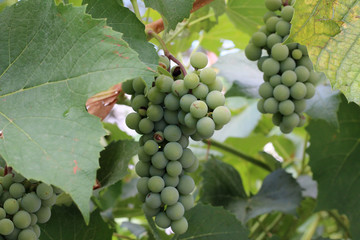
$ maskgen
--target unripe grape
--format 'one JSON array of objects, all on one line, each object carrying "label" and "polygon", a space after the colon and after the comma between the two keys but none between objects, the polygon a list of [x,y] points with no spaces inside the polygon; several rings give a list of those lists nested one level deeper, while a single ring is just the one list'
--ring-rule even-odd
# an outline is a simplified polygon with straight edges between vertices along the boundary
[{"label": "unripe grape", "polygon": [[206,68],[202,70],[201,69],[200,76],[200,81],[207,85],[214,83],[216,78],[216,73],[214,69],[212,68]]},{"label": "unripe grape", "polygon": [[308,81],[309,82],[313,84],[313,85],[317,85],[318,81],[319,83],[320,77],[319,75],[321,75],[313,70],[310,71],[310,75]]},{"label": "unripe grape", "polygon": [[265,0],[265,4],[266,8],[267,8],[271,11],[275,11],[281,8],[282,4],[282,1],[280,0]]},{"label": "unripe grape", "polygon": [[257,66],[260,71],[264,71],[262,69],[262,65],[265,60],[269,58],[269,56],[264,56],[260,58],[257,62]]},{"label": "unripe grape", "polygon": [[155,222],[157,225],[158,226],[164,229],[169,227],[171,223],[171,221],[167,215],[163,212],[161,212],[157,214],[155,218]]},{"label": "unripe grape", "polygon": [[138,113],[134,112],[133,113],[129,113],[126,117],[125,121],[127,126],[131,129],[135,130],[138,126],[139,123],[141,119],[141,117]]},{"label": "unripe grape", "polygon": [[189,142],[188,137],[187,137],[183,135],[181,137],[177,142],[185,149],[187,146],[188,148]]},{"label": "unripe grape", "polygon": [[134,80],[130,79],[132,80],[129,80],[122,82],[122,91],[123,91],[127,94],[131,94],[129,95],[135,94],[135,91],[132,86],[132,81]]},{"label": "unripe grape", "polygon": [[164,154],[164,152],[160,151],[158,151],[158,152],[154,154],[151,158],[151,161],[152,165],[159,169],[164,169],[166,166],[168,162],[168,160],[166,158]]},{"label": "unripe grape", "polygon": [[294,10],[295,9],[291,6],[286,6],[282,8],[281,12],[281,16],[285,21],[290,22],[293,16]]},{"label": "unripe grape", "polygon": [[280,63],[274,59],[270,58],[265,60],[262,66],[263,71],[265,75],[270,76],[274,75],[278,73],[280,69]]},{"label": "unripe grape", "polygon": [[273,75],[269,80],[270,85],[275,88],[277,85],[281,84],[281,76],[279,75]]},{"label": "unripe grape", "polygon": [[192,90],[192,94],[198,99],[205,99],[209,91],[209,89],[207,85],[202,83],[198,83],[200,84],[195,88]]},{"label": "unripe grape", "polygon": [[262,98],[267,99],[265,98],[269,98],[273,96],[273,88],[270,83],[266,82],[265,82],[261,84],[259,88],[259,94]]},{"label": "unripe grape", "polygon": [[14,225],[18,228],[23,229],[27,228],[31,223],[31,217],[29,213],[25,211],[21,210],[14,215],[13,220]]},{"label": "unripe grape", "polygon": [[270,17],[266,22],[266,28],[269,32],[274,33],[276,30],[276,25],[280,20],[281,19],[276,16],[272,17]]},{"label": "unripe grape", "polygon": [[302,82],[306,82],[309,78],[310,77],[310,73],[308,69],[306,67],[302,66],[298,66],[295,70],[295,72],[297,76],[298,81]]},{"label": "unripe grape", "polygon": [[6,213],[4,209],[0,207],[0,220],[5,218],[6,217]]},{"label": "unripe grape", "polygon": [[19,183],[14,183],[10,186],[9,191],[9,192],[12,197],[17,199],[18,198],[22,197],[25,192],[25,188],[23,184]]},{"label": "unripe grape", "polygon": [[306,101],[303,99],[299,100],[294,100],[293,103],[294,101],[295,111],[296,113],[300,113],[304,111],[306,108]]},{"label": "unripe grape", "polygon": [[264,99],[260,99],[257,103],[257,108],[259,112],[264,114],[267,113],[264,109],[264,102],[265,100]]},{"label": "unripe grape", "polygon": [[159,169],[151,165],[149,169],[149,172],[150,176],[160,176],[162,177],[164,175],[165,171],[165,169]]},{"label": "unripe grape", "polygon": [[151,208],[156,209],[160,207],[162,203],[161,198],[159,193],[149,193],[146,197],[146,198],[145,202],[148,207]]},{"label": "unripe grape", "polygon": [[262,51],[262,49],[258,47],[251,43],[250,43],[246,46],[245,51],[245,55],[248,59],[252,61],[256,61],[256,60],[260,59]]},{"label": "unripe grape", "polygon": [[37,186],[36,191],[36,192],[39,198],[43,200],[47,200],[48,199],[53,195],[53,188],[49,185],[45,183],[41,183]]},{"label": "unripe grape", "polygon": [[215,124],[213,120],[209,117],[203,117],[197,121],[196,128],[198,133],[202,138],[207,139],[211,137],[214,133],[215,129]]},{"label": "unripe grape", "polygon": [[209,92],[210,91],[215,91],[213,90],[219,91],[221,92],[223,88],[223,84],[220,78],[217,77],[214,83],[208,85]]},{"label": "unripe grape", "polygon": [[172,177],[178,176],[180,175],[182,171],[182,167],[181,163],[180,163],[177,161],[170,161],[167,165],[166,167],[166,171],[169,176],[174,176]]},{"label": "unripe grape", "polygon": [[136,112],[141,108],[145,108],[145,110],[148,106],[148,101],[149,103],[148,97],[147,99],[144,95],[140,94],[136,96],[132,99],[131,105],[135,112],[136,110]]},{"label": "unripe grape", "polygon": [[187,168],[191,166],[195,161],[196,156],[195,156],[191,150],[192,149],[187,148],[185,150],[184,148],[183,154],[179,160],[179,161],[181,164],[183,168]]},{"label": "unripe grape", "polygon": [[165,121],[165,119],[164,121],[163,119],[159,121],[154,123],[154,131],[160,131],[162,132],[167,125]]},{"label": "unripe grape", "polygon": [[286,100],[279,103],[279,112],[284,115],[289,115],[293,113],[295,109],[295,107],[294,103],[290,100]]},{"label": "unripe grape", "polygon": [[163,177],[165,184],[166,187],[170,186],[171,187],[176,187],[178,185],[179,181],[179,177],[177,176],[171,176],[167,174],[166,173]]},{"label": "unripe grape", "polygon": [[278,101],[276,99],[272,98],[269,98],[265,100],[264,105],[264,110],[268,113],[273,113],[273,114],[277,112],[278,110]]},{"label": "unripe grape", "polygon": [[286,128],[292,128],[296,127],[299,123],[300,119],[298,114],[297,113],[293,113],[291,114],[283,117],[281,125],[282,125]]},{"label": "unripe grape", "polygon": [[284,72],[288,70],[294,71],[296,66],[296,63],[292,58],[288,57],[288,58],[281,62],[280,64],[280,68],[281,72]]},{"label": "unripe grape", "polygon": [[38,238],[40,237],[41,232],[39,231],[41,231],[39,226],[36,224],[37,225],[33,225],[32,228],[32,229],[35,233]]},{"label": "unripe grape", "polygon": [[296,49],[292,51],[292,57],[296,60],[298,60],[302,58],[302,52],[298,49]]},{"label": "unripe grape", "polygon": [[190,58],[190,63],[193,67],[197,69],[201,69],[205,67],[206,67],[207,63],[208,63],[208,59],[206,55],[204,53],[200,52],[196,52],[192,54]]},{"label": "unripe grape", "polygon": [[14,214],[17,212],[18,212],[19,208],[19,204],[17,200],[13,198],[10,198],[8,199],[4,202],[3,207],[7,214],[13,215]]},{"label": "unripe grape", "polygon": [[179,98],[173,94],[167,94],[164,100],[164,104],[166,109],[169,110],[174,111],[178,110],[178,109],[180,105]]},{"label": "unripe grape", "polygon": [[283,85],[284,83],[284,85],[289,87],[293,86],[296,82],[297,80],[297,76],[295,72],[290,70],[288,70],[284,72],[283,73],[281,76],[281,81]]},{"label": "unripe grape", "polygon": [[301,50],[304,56],[308,56],[308,54],[307,47],[304,45],[299,44],[298,47],[299,50]]},{"label": "unripe grape", "polygon": [[[140,161],[145,162],[150,162],[151,158],[151,156],[145,152],[144,147],[145,146],[141,146],[138,150],[138,157]],[[144,144],[150,140],[145,140],[147,141],[143,144],[146,145]],[[143,136],[145,136],[144,134]]]},{"label": "unripe grape", "polygon": [[198,169],[199,165],[199,161],[196,157],[195,160],[193,164],[188,168],[184,169],[185,172],[189,172],[190,173],[194,172]]},{"label": "unripe grape", "polygon": [[159,150],[159,146],[157,142],[153,140],[149,140],[145,142],[144,147],[144,149],[143,147],[145,153],[151,156],[155,154]]},{"label": "unripe grape", "polygon": [[35,232],[31,229],[25,229],[21,231],[18,236],[18,240],[37,240],[38,238]]},{"label": "unripe grape", "polygon": [[274,98],[278,101],[283,101],[289,98],[290,94],[290,91],[288,87],[284,85],[281,84],[275,87],[273,92]]},{"label": "unripe grape", "polygon": [[137,188],[138,192],[144,195],[148,194],[149,192],[148,184],[149,178],[147,177],[142,177],[138,179],[137,184]]},{"label": "unripe grape", "polygon": [[153,104],[149,106],[147,110],[147,115],[150,120],[154,122],[160,121],[163,117],[164,113],[163,108],[159,105],[158,105]]},{"label": "unripe grape", "polygon": [[315,90],[316,92],[314,85],[311,83],[307,83],[309,82],[305,83],[306,89],[306,94],[304,98],[306,99],[310,99],[311,98],[315,95]]},{"label": "unripe grape", "polygon": [[270,34],[267,39],[267,44],[266,44],[269,49],[273,49],[272,48],[275,44],[283,42],[282,41],[282,37],[275,33],[271,34]]},{"label": "unripe grape", "polygon": [[153,131],[154,127],[154,123],[149,119],[148,118],[144,118],[140,120],[139,125],[139,129],[143,134],[147,134]]},{"label": "unripe grape", "polygon": [[276,29],[276,33],[280,36],[284,37],[288,35],[290,32],[291,25],[290,23],[286,21],[280,20],[281,21],[277,22],[275,29]]},{"label": "unripe grape", "polygon": [[145,204],[142,205],[142,210],[143,210],[145,215],[151,217],[155,216],[159,213],[160,209],[161,208],[152,208],[150,207]]},{"label": "unripe grape", "polygon": [[184,233],[186,232],[188,228],[188,224],[187,220],[183,217],[178,220],[172,221],[171,226],[171,228],[174,233],[179,235]]},{"label": "unripe grape", "polygon": [[161,75],[156,78],[155,85],[159,90],[160,92],[167,93],[171,92],[173,82],[174,82],[172,78],[168,76],[164,75]]},{"label": "unripe grape", "polygon": [[271,54],[272,58],[273,58],[278,61],[282,61],[286,59],[287,58],[289,54],[289,50],[287,46],[285,45],[280,44],[282,43],[276,43],[271,49]]},{"label": "unripe grape", "polygon": [[186,88],[183,80],[176,80],[172,85],[172,92],[175,96],[180,97],[186,94],[187,92],[188,94],[188,89]]},{"label": "unripe grape", "polygon": [[170,65],[170,61],[168,57],[161,55],[163,56],[159,56],[159,65],[163,65],[161,66],[165,69],[168,69]]},{"label": "unripe grape", "polygon": [[177,187],[178,190],[180,194],[185,195],[189,194],[193,191],[195,187],[195,183],[191,176],[186,175],[184,175],[180,177],[178,186]]},{"label": "unripe grape", "polygon": [[[277,16],[275,12],[271,11],[269,11],[265,13],[263,17],[263,22],[266,23],[267,19],[274,16]],[[264,27],[263,25],[262,27]]]},{"label": "unripe grape", "polygon": [[165,93],[161,92],[158,88],[154,87],[152,89],[151,87],[147,93],[147,97],[151,103],[156,104],[160,104],[164,101],[165,95]]},{"label": "unripe grape", "polygon": [[184,209],[183,205],[179,202],[176,203],[167,207],[166,212],[166,214],[172,221],[177,220],[178,220],[184,216],[185,209]]},{"label": "unripe grape", "polygon": [[189,210],[190,209],[194,206],[194,198],[193,196],[189,194],[190,195],[182,195],[179,197],[179,201],[184,207],[185,211]]},{"label": "unripe grape", "polygon": [[133,84],[133,88],[137,94],[138,93],[142,94],[144,93],[145,85],[146,87],[144,80],[142,78],[138,77],[134,79],[133,78],[132,86]]},{"label": "unripe grape", "polygon": [[162,177],[156,176],[152,176],[148,181],[148,187],[151,192],[153,192],[157,193],[162,191],[165,186],[165,183]]},{"label": "unripe grape", "polygon": [[181,156],[183,152],[183,148],[182,147],[179,143],[175,142],[170,142],[166,144],[163,151],[165,155],[166,158],[173,161],[178,160]]},{"label": "unripe grape", "polygon": [[8,174],[4,176],[5,177],[0,178],[0,184],[2,185],[3,189],[8,190],[12,183],[13,183],[12,174]]},{"label": "unripe grape", "polygon": [[0,234],[5,235],[7,235],[11,234],[14,229],[14,225],[13,223],[10,219],[4,218],[6,219],[1,219],[0,222]]},{"label": "unripe grape", "polygon": [[147,162],[143,162],[139,161],[135,166],[135,172],[136,172],[138,176],[143,177],[148,177],[149,175],[150,164]]},{"label": "unripe grape", "polygon": [[198,119],[193,117],[191,113],[187,113],[185,116],[184,121],[186,126],[190,128],[196,128],[196,124],[198,120]]},{"label": "unripe grape", "polygon": [[200,81],[200,80],[197,74],[193,73],[191,73],[187,74],[184,78],[184,83],[185,87],[189,89],[193,89],[197,87]]},{"label": "unripe grape", "polygon": [[179,194],[178,190],[174,187],[168,186],[163,189],[161,193],[161,198],[162,202],[166,205],[171,205],[175,204],[178,200],[179,198]]},{"label": "unripe grape", "polygon": [[197,100],[197,99],[194,95],[190,94],[185,94],[185,95],[181,97],[180,101],[180,105],[181,109],[185,112],[189,112],[190,111],[190,107],[193,102]]},{"label": "unripe grape", "polygon": [[291,96],[292,97],[295,99],[299,100],[304,98],[305,97],[307,92],[307,88],[306,88],[305,84],[304,84],[300,82],[296,82],[291,88],[290,90]]},{"label": "unripe grape", "polygon": [[216,124],[220,125],[224,125],[228,123],[230,121],[231,117],[231,113],[229,109],[227,107],[223,106],[218,106],[220,107],[215,108],[212,114],[212,117],[215,123]]},{"label": "unripe grape", "polygon": [[313,70],[313,65],[309,57],[308,56],[304,56],[299,60],[298,61],[298,65],[301,65],[306,67],[309,71]]},{"label": "unripe grape", "polygon": [[255,46],[260,48],[265,46],[266,44],[267,37],[265,33],[261,32],[257,32],[252,35],[251,41]]},{"label": "unripe grape", "polygon": [[201,118],[205,116],[207,114],[208,110],[207,104],[203,101],[201,100],[197,100],[192,103],[190,107],[190,112],[193,117],[197,118]]},{"label": "unripe grape", "polygon": [[224,94],[218,91],[212,91],[207,95],[206,100],[206,102],[210,109],[214,109],[219,106],[221,106],[225,104],[225,99]]},{"label": "unripe grape", "polygon": [[283,115],[281,113],[277,112],[278,113],[273,114],[272,119],[273,124],[277,126],[279,126],[281,124]]}]

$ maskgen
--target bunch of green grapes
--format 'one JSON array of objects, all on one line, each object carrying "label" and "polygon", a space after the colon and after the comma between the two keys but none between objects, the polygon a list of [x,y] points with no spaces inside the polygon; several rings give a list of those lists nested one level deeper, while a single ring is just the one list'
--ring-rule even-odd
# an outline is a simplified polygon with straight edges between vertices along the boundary
[{"label": "bunch of green grapes", "polygon": [[[280,0],[266,0],[265,4],[269,11],[265,14],[263,19],[265,24],[258,32],[254,33],[250,41],[245,50],[245,54],[248,59],[257,62],[259,70],[264,73],[264,82],[259,89],[259,93],[262,98],[258,103],[258,110],[262,113],[269,113],[274,114],[272,118],[274,125],[278,125],[283,133],[289,133],[296,127],[302,126],[305,122],[305,118],[303,112],[306,107],[306,99],[312,98],[315,93],[315,85],[319,79],[319,75],[313,70],[313,66],[308,54],[306,46],[295,43],[282,44],[289,35],[291,26],[290,22],[293,16],[294,8],[286,2],[285,4]],[[262,55],[265,49],[267,54],[263,56]]]},{"label": "bunch of green grapes", "polygon": [[4,168],[1,169],[0,184],[0,239],[15,240],[37,240],[40,236],[40,228],[38,224],[45,223],[51,218],[51,207],[56,203],[57,194],[61,191],[47,184],[31,180],[27,180],[21,175],[13,171],[4,175]]},{"label": "bunch of green grapes", "polygon": [[[124,92],[131,95],[131,106],[135,112],[128,114],[126,118],[127,126],[142,135],[139,141],[140,147],[138,153],[139,162],[135,166],[136,172],[140,177],[136,186],[143,202],[143,209],[146,215],[155,217],[155,223],[162,228],[171,227],[172,231],[179,235],[187,231],[188,224],[183,212],[193,207],[194,199],[191,194],[195,187],[194,181],[187,173],[194,172],[198,167],[199,161],[188,146],[190,137],[194,140],[198,141],[209,138],[213,135],[215,130],[220,129],[230,121],[231,114],[228,108],[224,106],[225,98],[221,91],[223,87],[221,81],[216,76],[216,72],[211,68],[205,68],[208,62],[207,56],[199,52],[192,55],[190,61],[195,70],[185,76],[178,66],[171,68],[170,72],[164,71],[156,77],[151,88],[147,91],[144,81],[139,78],[124,82],[122,88]],[[165,69],[169,69],[169,58],[161,57],[161,66]]]}]

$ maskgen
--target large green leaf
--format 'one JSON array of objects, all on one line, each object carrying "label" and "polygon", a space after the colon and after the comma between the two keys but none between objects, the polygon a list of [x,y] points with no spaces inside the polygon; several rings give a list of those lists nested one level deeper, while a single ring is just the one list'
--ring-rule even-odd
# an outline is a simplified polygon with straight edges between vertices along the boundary
[{"label": "large green leaf", "polygon": [[5,9],[0,15],[0,118],[0,128],[4,136],[0,139],[0,153],[7,163],[28,178],[40,180],[60,187],[71,196],[80,209],[87,221],[89,220],[89,201],[96,175],[99,153],[102,149],[100,139],[105,133],[98,118],[87,113],[85,107],[86,99],[95,93],[104,90],[117,83],[138,76],[150,76],[154,75],[138,58],[136,52],[130,49],[127,43],[121,39],[121,35],[105,25],[105,20],[95,20],[85,13],[85,7],[74,7],[61,4],[57,7],[52,0],[25,0]]},{"label": "large green leaf", "polygon": [[182,21],[185,19],[183,18],[188,18],[190,14],[190,10],[192,9],[194,0],[185,0],[181,1],[177,0],[144,0],[146,7],[150,7],[156,10],[162,15],[164,22],[165,26],[168,26],[170,30],[171,29],[175,29],[177,24]]},{"label": "large green leaf", "polygon": [[185,215],[188,221],[189,225],[188,231],[184,234],[180,235],[179,239],[213,240],[215,239],[218,240],[248,240],[248,232],[236,218],[229,212],[221,207],[215,207],[198,203],[195,207],[186,212]]},{"label": "large green leaf", "polygon": [[360,0],[331,1],[321,0],[309,0],[307,1],[297,1],[295,5],[295,14],[292,20],[292,28],[288,41],[298,42],[307,46],[310,57],[318,71],[324,72],[331,82],[333,87],[343,92],[349,101],[353,101],[360,105],[360,63],[358,60],[358,53],[360,50],[360,23],[359,16]]},{"label": "large green leaf", "polygon": [[323,120],[315,120],[311,121],[307,129],[311,136],[310,140],[311,144],[308,150],[310,157],[310,165],[312,169],[314,180],[318,181],[318,201],[317,210],[328,210],[336,208],[341,212],[347,214],[350,220],[353,239],[360,239],[360,205],[358,199],[358,194],[360,191],[360,181],[359,177],[360,163],[359,159],[360,153],[360,107],[353,103],[348,104],[345,98],[342,95],[342,102],[338,111],[339,129],[335,128],[330,124]]},{"label": "large green leaf", "polygon": [[71,207],[67,207],[63,206],[62,207],[56,206],[52,208],[52,215],[50,221],[45,224],[40,224],[41,230],[41,240],[90,240],[110,240],[113,232],[103,220],[100,215],[99,211],[96,211],[91,214],[91,219],[89,225],[85,224],[81,215],[77,208],[73,205]]},{"label": "large green leaf", "polygon": [[146,40],[145,27],[132,11],[127,8],[120,5],[117,1],[113,0],[84,0],[83,4],[88,4],[87,7],[86,12],[90,13],[94,18],[106,18],[107,25],[111,27],[116,31],[123,33],[123,38],[130,46],[133,49],[139,54],[139,58],[153,69],[156,69],[158,62],[158,56],[152,44],[151,44]]}]

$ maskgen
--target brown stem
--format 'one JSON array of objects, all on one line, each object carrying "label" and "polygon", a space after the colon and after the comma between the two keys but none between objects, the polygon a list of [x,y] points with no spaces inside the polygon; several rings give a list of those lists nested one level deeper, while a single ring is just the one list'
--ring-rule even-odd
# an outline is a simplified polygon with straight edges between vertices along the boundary
[{"label": "brown stem", "polygon": [[[159,19],[155,21],[146,25],[145,28],[146,29],[151,29],[157,33],[159,33],[163,31],[164,29],[164,24],[163,19]],[[190,12],[192,13],[193,12],[201,8],[215,0],[197,0],[193,3],[193,7]]]},{"label": "brown stem", "polygon": [[117,237],[119,239],[123,239],[134,240],[136,239],[126,236],[116,233],[113,233],[113,236]]},{"label": "brown stem", "polygon": [[187,72],[185,68],[181,62],[177,59],[170,53],[167,51],[163,51],[165,52],[165,56],[167,57],[174,62],[179,66],[184,76],[188,75],[187,74]]}]

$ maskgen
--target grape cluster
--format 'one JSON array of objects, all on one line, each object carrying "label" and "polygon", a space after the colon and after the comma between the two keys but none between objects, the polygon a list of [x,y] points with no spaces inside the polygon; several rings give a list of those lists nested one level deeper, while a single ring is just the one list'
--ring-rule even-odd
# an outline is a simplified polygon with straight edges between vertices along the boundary
[{"label": "grape cluster", "polygon": [[131,95],[131,106],[135,112],[128,114],[126,118],[126,123],[128,127],[135,130],[142,135],[139,141],[140,147],[138,153],[139,162],[135,165],[135,171],[140,177],[137,183],[137,189],[144,203],[143,208],[145,214],[151,217],[155,216],[155,223],[162,228],[171,227],[174,233],[181,234],[187,231],[188,224],[183,212],[193,207],[194,199],[191,194],[196,186],[191,176],[184,174],[194,172],[198,167],[199,161],[189,147],[189,137],[197,141],[209,138],[213,135],[215,130],[221,128],[230,121],[231,114],[228,108],[224,106],[225,98],[221,91],[223,87],[221,80],[216,77],[216,72],[211,68],[205,68],[208,62],[207,56],[199,52],[191,55],[190,62],[195,71],[185,76],[178,65],[170,69],[170,60],[164,56],[160,58],[160,66],[170,70],[156,77],[151,88],[147,92],[143,80],[138,78],[124,82],[122,88],[124,92]]},{"label": "grape cluster", "polygon": [[[320,76],[313,70],[313,66],[308,54],[306,46],[295,43],[286,44],[282,44],[289,35],[291,26],[290,22],[293,16],[294,9],[291,5],[283,4],[281,0],[266,0],[265,4],[269,11],[265,14],[263,18],[265,25],[261,27],[259,31],[254,33],[250,41],[245,50],[245,54],[248,59],[253,61],[257,60],[258,69],[264,73],[263,78],[265,82],[260,85],[259,93],[262,98],[258,103],[258,110],[262,113],[269,113],[274,114],[272,118],[274,125],[279,126],[282,133],[289,133],[296,127],[302,126],[305,122],[305,116],[302,114],[306,107],[306,100],[314,96],[315,92],[315,86]],[[263,50],[266,50],[267,55],[262,56]]]},{"label": "grape cluster", "polygon": [[51,207],[56,203],[57,194],[60,190],[53,187],[47,184],[31,180],[27,180],[21,175],[14,171],[4,174],[4,169],[1,167],[0,188],[0,240],[4,239],[9,240],[37,240],[40,236],[40,228],[38,224],[45,223],[51,218]]}]

